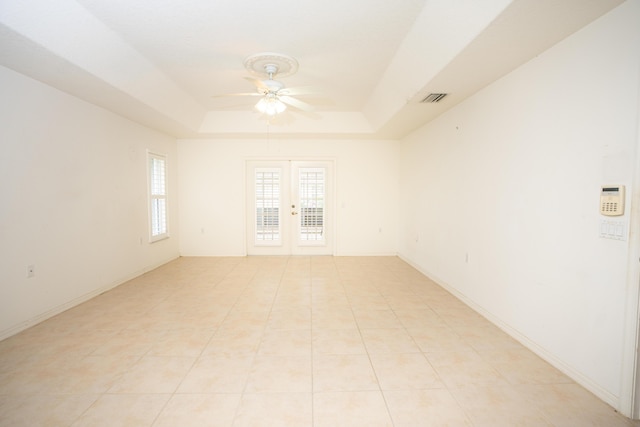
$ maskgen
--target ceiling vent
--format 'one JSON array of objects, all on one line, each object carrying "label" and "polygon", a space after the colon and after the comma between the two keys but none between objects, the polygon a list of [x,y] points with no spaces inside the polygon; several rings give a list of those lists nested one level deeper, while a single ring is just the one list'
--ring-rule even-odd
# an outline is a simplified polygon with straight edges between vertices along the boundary
[{"label": "ceiling vent", "polygon": [[445,93],[431,93],[422,100],[421,103],[436,103],[440,101],[445,97],[448,95]]}]

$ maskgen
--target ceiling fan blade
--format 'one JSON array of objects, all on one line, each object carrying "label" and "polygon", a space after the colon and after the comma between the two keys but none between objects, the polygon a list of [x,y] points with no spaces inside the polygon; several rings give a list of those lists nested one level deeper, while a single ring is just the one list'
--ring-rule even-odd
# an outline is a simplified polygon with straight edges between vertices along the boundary
[{"label": "ceiling fan blade", "polygon": [[246,111],[250,109],[252,104],[243,103],[239,104],[234,102],[234,103],[227,105],[215,106],[211,108],[211,110],[216,111]]},{"label": "ceiling fan blade", "polygon": [[292,97],[287,95],[282,95],[284,96],[278,96],[278,97],[282,102],[300,110],[305,111],[313,111],[314,109],[311,105]]},{"label": "ceiling fan blade", "polygon": [[218,95],[213,95],[212,98],[227,97],[231,97],[250,96],[262,96],[264,95],[257,92],[250,92],[248,93],[233,93]]},{"label": "ceiling fan blade", "polygon": [[251,82],[259,89],[269,91],[269,87],[261,80],[249,77],[245,77],[245,79]]},{"label": "ceiling fan blade", "polygon": [[277,92],[279,93],[277,94],[286,95],[298,96],[303,95],[318,95],[321,91],[317,88],[309,86],[303,86],[305,87],[300,87],[284,88]]}]

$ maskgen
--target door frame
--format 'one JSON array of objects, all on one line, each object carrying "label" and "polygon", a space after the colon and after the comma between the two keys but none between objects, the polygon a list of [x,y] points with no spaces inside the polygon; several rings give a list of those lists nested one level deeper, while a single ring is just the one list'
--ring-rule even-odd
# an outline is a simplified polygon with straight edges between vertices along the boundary
[{"label": "door frame", "polygon": [[[249,254],[248,241],[252,234],[249,225],[250,218],[248,218],[249,207],[248,198],[254,194],[249,194],[250,181],[248,182],[249,169],[252,162],[303,162],[313,163],[315,162],[328,164],[328,182],[326,188],[331,195],[327,203],[330,213],[326,219],[326,231],[331,237],[326,244],[327,252],[326,256],[334,256],[336,253],[337,237],[336,233],[337,229],[336,190],[337,162],[335,157],[309,156],[285,156],[269,157],[266,156],[262,157],[244,157],[244,177],[245,181],[244,186],[244,198],[243,202],[244,210],[244,253],[246,257]],[[288,255],[299,256],[307,256],[303,253],[297,254],[291,249]],[[268,255],[255,255],[258,256],[270,256]],[[307,254],[311,256],[316,254]]]},{"label": "door frame", "polygon": [[[640,134],[636,134],[637,139],[631,188],[627,195],[626,206],[629,206],[627,274],[626,287],[626,299],[627,303],[625,317],[625,328],[623,345],[622,380],[618,410],[624,415],[635,420],[640,419],[640,286]],[[640,121],[640,108],[638,117]]]}]

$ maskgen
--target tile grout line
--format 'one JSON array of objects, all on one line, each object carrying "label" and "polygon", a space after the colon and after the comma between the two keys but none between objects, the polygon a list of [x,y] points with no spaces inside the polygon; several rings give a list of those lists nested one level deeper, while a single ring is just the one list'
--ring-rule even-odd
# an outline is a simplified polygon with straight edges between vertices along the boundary
[{"label": "tile grout line", "polygon": [[[290,257],[287,257],[287,262],[281,271],[278,283],[278,287],[272,299],[268,315],[263,326],[260,341],[257,345],[256,349],[252,353],[252,361],[246,378],[245,378],[243,387],[240,393],[240,399],[233,416],[232,426],[235,422],[240,413],[244,396],[246,395],[252,370],[256,362],[262,343],[263,343],[269,320],[273,311],[273,306],[278,294]],[[258,275],[260,268],[257,268],[249,283]],[[235,306],[235,303],[230,311],[231,312]]]},{"label": "tile grout line", "polygon": [[[233,308],[237,303],[237,298],[236,301],[226,314],[209,338],[198,355],[195,358],[193,362],[182,379],[178,383],[174,391],[169,398],[165,403],[156,416],[151,424],[152,427],[157,421],[160,416],[166,408],[168,404],[173,398],[177,393],[180,387],[203,354],[208,346],[211,342],[218,331],[220,327],[229,316]],[[236,269],[239,264],[233,267],[235,268],[229,270],[218,282],[214,287],[217,287],[219,282],[223,281],[227,277],[231,274],[231,272]],[[240,402],[238,402],[238,407],[240,406]]]},{"label": "tile grout line", "polygon": [[381,385],[380,380],[373,363],[371,359],[371,354],[368,349],[362,333],[361,327],[357,320],[353,307],[349,300],[349,307],[357,327],[359,335],[365,350],[372,371],[374,375],[378,386],[378,390],[383,400],[387,414],[393,426],[396,426],[391,412],[388,403],[387,399]]}]

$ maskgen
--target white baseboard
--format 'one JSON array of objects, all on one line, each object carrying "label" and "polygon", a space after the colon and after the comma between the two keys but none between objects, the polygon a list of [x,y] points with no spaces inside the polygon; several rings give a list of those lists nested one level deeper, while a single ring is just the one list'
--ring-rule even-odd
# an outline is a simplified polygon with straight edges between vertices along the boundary
[{"label": "white baseboard", "polygon": [[537,355],[602,400],[617,410],[619,410],[620,402],[620,398],[602,387],[589,378],[566,363],[531,339],[483,308],[436,276],[425,270],[418,264],[405,256],[398,254],[398,257],[438,284],[472,309],[481,315]]},{"label": "white baseboard", "polygon": [[134,272],[115,281],[76,298],[47,310],[27,320],[0,331],[0,341],[10,337],[53,317],[116,287],[145,273],[161,266],[180,257],[178,255],[165,260],[148,266],[140,270]]},{"label": "white baseboard", "polygon": [[335,254],[334,255],[334,256],[339,257],[393,257],[397,256],[397,253],[385,252],[381,253],[377,253],[349,252],[340,252]]}]

